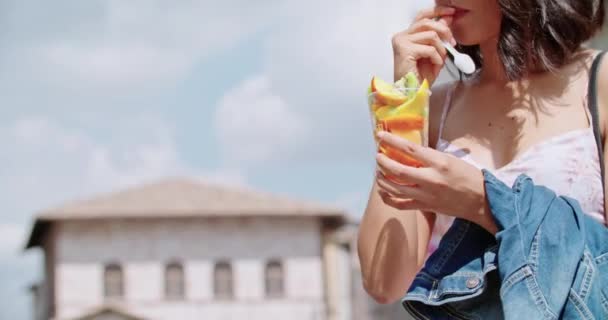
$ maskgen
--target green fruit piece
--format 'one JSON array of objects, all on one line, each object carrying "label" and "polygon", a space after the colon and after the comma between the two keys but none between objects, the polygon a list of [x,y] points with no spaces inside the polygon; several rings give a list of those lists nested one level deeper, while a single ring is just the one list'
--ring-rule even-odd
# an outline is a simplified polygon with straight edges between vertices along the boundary
[{"label": "green fruit piece", "polygon": [[398,88],[405,88],[406,86],[406,81],[404,77],[403,77],[395,83],[395,87]]},{"label": "green fruit piece", "polygon": [[406,75],[406,88],[408,89],[407,94],[408,94],[408,98],[411,99],[416,95],[416,90],[418,89],[419,85],[419,81],[416,75],[412,72],[408,72]]},{"label": "green fruit piece", "polygon": [[406,114],[419,115],[427,118],[427,111],[430,93],[428,87],[428,82],[424,81],[422,85],[416,91],[414,97],[410,99],[401,105],[393,108],[388,116]]}]

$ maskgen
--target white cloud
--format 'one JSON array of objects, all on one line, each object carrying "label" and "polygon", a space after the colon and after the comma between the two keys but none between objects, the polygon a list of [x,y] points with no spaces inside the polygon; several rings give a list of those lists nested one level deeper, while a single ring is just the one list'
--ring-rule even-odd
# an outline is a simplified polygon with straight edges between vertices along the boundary
[{"label": "white cloud", "polygon": [[80,130],[72,129],[47,118],[33,116],[19,119],[9,127],[0,130],[3,149],[1,156],[6,170],[0,173],[3,182],[0,186],[0,191],[8,200],[3,203],[4,209],[0,215],[1,220],[19,224],[24,223],[34,211],[74,198],[126,187],[168,176],[192,176],[206,178],[213,181],[221,181],[228,184],[245,184],[245,179],[239,172],[224,170],[209,172],[202,172],[185,162],[179,152],[170,127],[158,117],[130,117],[105,126],[105,130],[108,134],[107,141]]},{"label": "white cloud", "polygon": [[221,168],[211,172],[207,172],[201,175],[194,177],[199,179],[204,182],[220,185],[228,187],[238,187],[236,188],[250,187],[246,176],[241,170],[235,169]]},{"label": "white cloud", "polygon": [[242,84],[231,90],[219,101],[214,118],[214,123],[217,137],[222,151],[223,159],[230,165],[238,164],[243,167],[256,164],[273,162],[277,160],[282,160],[308,138],[309,130],[309,124],[295,110],[285,103],[282,97],[275,94],[266,76],[260,75],[246,80]]},{"label": "white cloud", "polygon": [[64,80],[54,85],[61,85],[72,86],[80,80],[80,87],[84,84],[91,87],[117,89],[129,89],[150,83],[165,82],[171,82],[188,72],[193,62],[193,57],[189,57],[188,53],[164,48],[156,48],[143,44],[127,44],[119,45],[110,43],[89,47],[85,47],[70,43],[63,43],[59,44],[53,44],[41,49],[41,58],[40,62],[46,64],[48,80]]},{"label": "white cloud", "polygon": [[284,98],[287,104],[314,123],[312,144],[300,144],[301,161],[357,161],[367,156],[373,147],[370,122],[365,95],[371,76],[375,74],[392,81],[392,52],[390,40],[393,34],[406,28],[417,10],[426,5],[430,5],[431,1],[420,2],[396,0],[368,0],[354,1],[340,0],[332,1],[314,0],[300,3],[284,16],[281,30],[268,40],[265,61],[266,71],[276,93]]},{"label": "white cloud", "polygon": [[0,259],[10,255],[14,255],[20,251],[23,247],[27,231],[25,227],[20,225],[14,224],[0,224]]},{"label": "white cloud", "polygon": [[18,80],[40,82],[55,89],[96,91],[108,95],[107,89],[120,93],[149,89],[164,84],[170,84],[189,73],[196,63],[237,43],[241,40],[270,26],[276,18],[284,3],[278,0],[263,0],[252,2],[230,0],[221,2],[197,1],[139,0],[135,1],[99,0],[76,4],[71,1],[62,0],[51,3],[44,2],[26,3],[21,1],[7,4],[4,12],[0,14],[6,34],[0,61],[0,66],[4,71],[0,79],[7,82]]}]

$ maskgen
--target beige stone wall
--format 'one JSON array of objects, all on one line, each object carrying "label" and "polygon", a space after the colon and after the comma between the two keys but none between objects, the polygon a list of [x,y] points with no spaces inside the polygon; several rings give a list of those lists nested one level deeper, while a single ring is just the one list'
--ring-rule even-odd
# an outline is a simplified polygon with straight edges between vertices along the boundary
[{"label": "beige stone wall", "polygon": [[[102,275],[104,262],[119,262],[124,269],[126,302],[122,305],[136,314],[152,319],[324,319],[324,296],[322,278],[320,223],[314,218],[282,219],[250,218],[246,219],[182,220],[131,220],[107,222],[71,222],[59,224],[56,234],[56,253],[55,286],[58,320],[82,314],[103,302]],[[218,259],[229,259],[233,265],[236,298],[230,302],[216,302],[212,295],[212,263]],[[182,261],[185,269],[186,283],[186,300],[178,302],[168,302],[163,299],[164,287],[163,271],[164,263],[174,259]],[[286,298],[275,301],[264,299],[264,263],[271,258],[279,258],[284,261]]]}]

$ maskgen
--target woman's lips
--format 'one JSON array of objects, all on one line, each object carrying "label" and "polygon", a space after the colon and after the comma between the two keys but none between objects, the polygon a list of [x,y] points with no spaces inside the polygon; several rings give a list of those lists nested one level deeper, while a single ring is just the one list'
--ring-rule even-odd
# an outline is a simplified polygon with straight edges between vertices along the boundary
[{"label": "woman's lips", "polygon": [[454,20],[461,18],[470,12],[470,10],[463,9],[459,8],[454,8],[455,10],[453,17]]}]

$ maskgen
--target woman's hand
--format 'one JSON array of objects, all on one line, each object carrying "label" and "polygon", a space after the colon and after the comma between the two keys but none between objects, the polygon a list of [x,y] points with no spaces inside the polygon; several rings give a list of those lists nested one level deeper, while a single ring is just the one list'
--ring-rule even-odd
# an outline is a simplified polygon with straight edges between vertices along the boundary
[{"label": "woman's hand", "polygon": [[[395,81],[399,79],[408,72],[412,71],[416,73],[420,79],[427,79],[432,86],[444,64],[447,54],[446,50],[440,40],[444,40],[455,45],[455,41],[449,28],[455,9],[451,7],[437,6],[437,7],[420,11],[411,26],[407,29],[392,36],[392,43],[394,58],[394,73]],[[434,20],[438,16],[443,17],[438,21]]]},{"label": "woman's hand", "polygon": [[[483,227],[494,234],[497,230],[486,200],[483,173],[478,169],[464,161],[448,154],[415,144],[388,132],[378,132],[379,143],[394,148],[423,163],[424,167],[418,168],[404,165],[379,152],[377,156],[378,171],[376,180],[380,189],[379,193],[385,203],[390,206],[403,210],[417,210],[438,212],[471,221]],[[395,177],[398,181],[407,182],[408,186],[388,180],[387,176]]]}]

